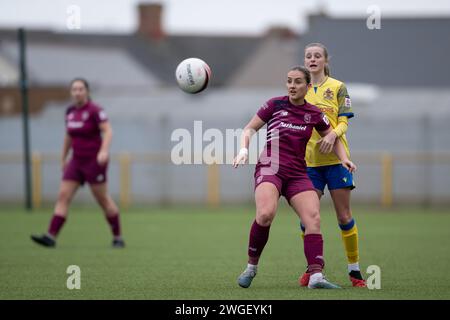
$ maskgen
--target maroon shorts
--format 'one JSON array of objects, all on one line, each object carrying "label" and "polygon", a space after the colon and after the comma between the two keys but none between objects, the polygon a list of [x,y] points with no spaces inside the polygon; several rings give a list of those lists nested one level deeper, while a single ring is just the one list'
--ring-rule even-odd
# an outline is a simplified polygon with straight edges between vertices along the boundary
[{"label": "maroon shorts", "polygon": [[256,190],[257,186],[264,182],[269,182],[275,185],[280,195],[283,195],[287,199],[288,203],[292,197],[299,193],[310,190],[314,191],[315,190],[314,186],[309,178],[307,174],[295,176],[286,176],[282,174],[278,173],[274,174],[261,174],[260,168],[256,168],[254,176],[255,180],[255,185],[254,189]]},{"label": "maroon shorts", "polygon": [[63,175],[63,180],[71,180],[79,182],[82,186],[86,182],[92,184],[105,183],[107,180],[107,171],[108,163],[102,166],[103,165],[98,164],[96,157],[90,157],[88,158],[72,158],[67,164],[64,170]]}]

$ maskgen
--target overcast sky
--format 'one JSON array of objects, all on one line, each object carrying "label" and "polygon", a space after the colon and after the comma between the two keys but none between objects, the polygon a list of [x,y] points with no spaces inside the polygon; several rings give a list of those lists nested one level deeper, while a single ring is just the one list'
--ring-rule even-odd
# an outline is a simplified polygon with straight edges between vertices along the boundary
[{"label": "overcast sky", "polygon": [[122,32],[127,33],[135,30],[137,22],[136,5],[141,2],[156,2],[164,4],[164,29],[169,33],[233,33],[256,34],[263,32],[271,25],[285,25],[297,30],[303,30],[307,27],[306,18],[307,14],[315,12],[320,8],[324,8],[328,14],[338,16],[355,16],[368,17],[367,8],[372,5],[376,5],[380,8],[382,16],[443,16],[450,17],[450,0],[425,1],[421,0],[311,0],[163,0],[156,1],[134,0],[0,0],[0,27],[16,27],[23,26],[31,28],[49,29],[61,31],[71,31],[66,28],[68,16],[67,10],[70,5],[77,5],[81,11],[81,32]]}]

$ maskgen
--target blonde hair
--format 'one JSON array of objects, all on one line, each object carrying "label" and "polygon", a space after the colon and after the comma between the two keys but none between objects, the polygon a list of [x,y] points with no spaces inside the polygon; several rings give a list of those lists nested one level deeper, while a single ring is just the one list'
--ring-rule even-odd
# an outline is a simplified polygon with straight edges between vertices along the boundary
[{"label": "blonde hair", "polygon": [[[328,61],[329,59],[328,51],[326,47],[321,43],[310,43],[305,47],[305,51],[307,48],[314,47],[318,47],[322,49],[323,50],[325,59]],[[326,76],[330,76],[330,69],[328,63],[327,63],[324,68],[324,72]]]}]

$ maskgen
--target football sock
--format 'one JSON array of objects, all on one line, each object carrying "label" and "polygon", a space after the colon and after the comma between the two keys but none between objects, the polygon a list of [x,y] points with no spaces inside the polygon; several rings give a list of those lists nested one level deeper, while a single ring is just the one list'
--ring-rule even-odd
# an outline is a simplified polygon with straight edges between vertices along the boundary
[{"label": "football sock", "polygon": [[340,230],[341,228],[342,238],[344,245],[348,262],[348,266],[349,272],[353,270],[357,271],[359,270],[359,266],[358,262],[359,260],[358,237],[358,231],[354,218],[350,222],[344,225],[339,224]]},{"label": "football sock", "polygon": [[323,239],[321,234],[309,234],[304,236],[304,252],[307,260],[308,266],[308,272],[313,274],[316,273],[321,272],[324,266],[323,251]]},{"label": "football sock", "polygon": [[348,265],[348,271],[349,273],[353,271],[358,271],[359,273],[360,269],[358,261],[357,263],[349,264]]},{"label": "football sock", "polygon": [[302,240],[304,240],[305,234],[305,227],[302,223],[301,221],[300,224],[301,234]]},{"label": "football sock", "polygon": [[266,227],[259,225],[255,220],[252,225],[250,232],[248,250],[248,254],[249,258],[248,263],[252,265],[257,265],[261,254],[268,240],[270,228],[270,225]]},{"label": "football sock", "polygon": [[52,237],[52,238],[56,238],[60,230],[64,224],[66,220],[66,218],[56,213],[55,212],[50,222],[48,229],[48,235]]},{"label": "football sock", "polygon": [[106,215],[106,218],[111,228],[114,238],[117,239],[121,237],[121,230],[120,226],[119,213],[113,213],[115,214]]},{"label": "football sock", "polygon": [[247,265],[247,269],[251,270],[255,272],[257,271],[257,265],[255,265],[248,263]]}]

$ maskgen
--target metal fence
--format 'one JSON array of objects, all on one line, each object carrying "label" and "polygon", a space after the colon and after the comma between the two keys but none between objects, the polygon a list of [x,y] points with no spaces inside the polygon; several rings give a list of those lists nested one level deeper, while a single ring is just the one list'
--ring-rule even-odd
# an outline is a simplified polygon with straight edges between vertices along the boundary
[{"label": "metal fence", "polygon": [[[136,204],[171,203],[177,204],[190,203],[200,203],[213,207],[226,203],[248,202],[252,200],[253,184],[252,176],[254,166],[250,165],[237,170],[231,169],[231,165],[173,165],[168,153],[124,153],[112,154],[109,171],[109,188],[114,197],[119,199],[120,206],[124,209]],[[354,152],[351,157],[359,167],[355,177],[357,188],[353,194],[353,199],[358,202],[375,203],[388,207],[395,204],[408,202],[430,204],[435,202],[450,203],[450,153],[402,153]],[[39,208],[44,203],[50,203],[55,200],[60,177],[59,161],[60,157],[56,154],[32,153],[32,198],[34,207]],[[23,184],[20,180],[23,175],[22,154],[5,153],[0,155],[0,178],[2,182],[0,190],[0,201],[5,202],[19,202],[23,194]],[[84,199],[90,198],[87,194]]]}]

